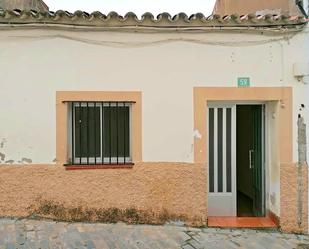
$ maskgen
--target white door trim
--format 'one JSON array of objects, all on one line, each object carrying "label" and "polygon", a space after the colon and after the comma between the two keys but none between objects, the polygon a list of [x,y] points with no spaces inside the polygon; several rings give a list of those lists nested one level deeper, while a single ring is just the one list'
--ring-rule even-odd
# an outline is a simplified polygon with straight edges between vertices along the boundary
[{"label": "white door trim", "polygon": [[[207,110],[207,118],[208,116],[207,129],[209,133],[209,124],[210,120],[209,109],[213,109],[214,116],[213,121],[213,134],[214,139],[213,144],[213,167],[214,177],[213,182],[214,186],[214,191],[212,192],[208,191],[208,216],[237,216],[237,201],[236,170],[236,104],[232,103],[209,103]],[[231,110],[231,170],[231,192],[227,192],[227,163],[226,152],[227,146],[226,142],[227,132],[227,128],[226,124],[227,118],[227,109]],[[219,192],[218,185],[218,117],[218,109],[222,109],[222,169],[222,192]],[[208,136],[207,146],[208,150],[208,163],[210,151],[209,140],[210,136]],[[209,177],[210,177],[209,171],[210,167],[208,167],[208,183],[210,187]]]}]

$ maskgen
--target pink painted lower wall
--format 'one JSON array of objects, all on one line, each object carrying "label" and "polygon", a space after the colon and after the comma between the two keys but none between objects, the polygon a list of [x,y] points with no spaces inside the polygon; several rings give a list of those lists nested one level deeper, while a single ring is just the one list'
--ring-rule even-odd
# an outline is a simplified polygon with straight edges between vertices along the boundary
[{"label": "pink painted lower wall", "polygon": [[292,164],[281,164],[280,173],[280,225],[282,230],[286,232],[303,233],[308,233],[308,166],[306,165],[298,166],[298,163]]},{"label": "pink painted lower wall", "polygon": [[60,203],[68,207],[83,206],[89,208],[118,208],[123,209],[130,208],[134,208],[146,211],[150,210],[157,212],[164,210],[177,215],[185,215],[188,219],[188,223],[193,223],[198,220],[200,224],[195,225],[206,225],[207,206],[206,183],[206,170],[204,164],[168,163],[138,163],[131,169],[108,169],[67,171],[61,166],[38,165],[36,166],[0,166],[0,216],[29,216],[29,207],[37,202],[39,198],[49,201]]},{"label": "pink painted lower wall", "polygon": [[[66,171],[63,166],[40,165],[8,166],[0,166],[0,216],[26,217],[31,214],[31,206],[36,205],[40,199],[62,204],[66,207],[71,208],[82,206],[90,209],[101,209],[116,208],[123,209],[134,208],[145,211],[150,211],[160,213],[163,209],[175,215],[187,217],[187,224],[200,226],[207,224],[207,170],[204,164],[172,163],[160,163],[138,163],[131,169],[107,169]],[[299,172],[297,164],[281,164],[280,175],[280,223],[281,229],[285,232],[307,233],[308,223],[308,187],[307,166],[302,166]],[[300,192],[298,185],[301,180]]]}]

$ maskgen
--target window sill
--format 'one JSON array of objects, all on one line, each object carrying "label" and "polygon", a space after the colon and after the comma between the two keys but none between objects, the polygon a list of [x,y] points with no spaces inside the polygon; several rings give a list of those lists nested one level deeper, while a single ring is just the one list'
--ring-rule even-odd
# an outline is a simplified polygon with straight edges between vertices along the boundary
[{"label": "window sill", "polygon": [[134,165],[134,163],[128,163],[124,164],[114,164],[90,165],[75,165],[65,164],[64,166],[66,170],[86,170],[103,169],[132,169]]}]

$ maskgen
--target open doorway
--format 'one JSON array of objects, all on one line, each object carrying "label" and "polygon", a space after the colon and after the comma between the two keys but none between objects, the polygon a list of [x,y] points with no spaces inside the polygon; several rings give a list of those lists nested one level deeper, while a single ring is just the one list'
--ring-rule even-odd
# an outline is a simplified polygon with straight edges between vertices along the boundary
[{"label": "open doorway", "polygon": [[208,178],[209,185],[208,202],[208,211],[211,216],[222,216],[231,217],[235,216],[246,217],[260,217],[265,216],[264,159],[264,105],[258,104],[214,103],[209,103],[208,116],[208,153],[209,157]]},{"label": "open doorway", "polygon": [[237,105],[236,124],[236,163],[237,195],[237,216],[242,217],[256,217],[265,216],[264,199],[264,189],[263,184],[264,180],[263,159],[263,105]]}]

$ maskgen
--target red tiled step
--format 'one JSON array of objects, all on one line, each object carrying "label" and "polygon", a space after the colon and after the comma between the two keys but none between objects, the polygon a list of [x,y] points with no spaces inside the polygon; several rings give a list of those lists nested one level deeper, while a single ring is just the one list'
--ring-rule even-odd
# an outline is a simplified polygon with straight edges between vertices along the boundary
[{"label": "red tiled step", "polygon": [[268,217],[208,217],[208,226],[211,227],[232,228],[277,228],[277,225]]}]

